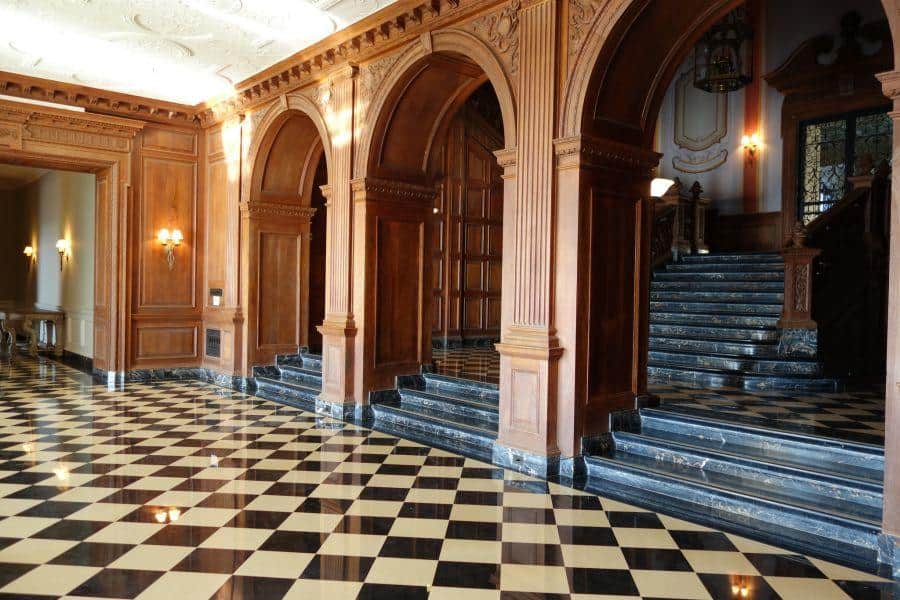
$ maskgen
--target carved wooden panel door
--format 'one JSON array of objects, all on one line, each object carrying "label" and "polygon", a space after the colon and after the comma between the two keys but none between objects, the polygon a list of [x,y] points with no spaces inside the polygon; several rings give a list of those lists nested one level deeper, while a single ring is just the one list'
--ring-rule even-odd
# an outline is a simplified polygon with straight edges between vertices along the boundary
[{"label": "carved wooden panel door", "polygon": [[466,151],[467,173],[463,220],[463,321],[462,334],[464,338],[487,338],[499,336],[500,327],[500,311],[502,251],[502,182],[500,168],[493,154],[475,139],[469,137],[467,141]]}]

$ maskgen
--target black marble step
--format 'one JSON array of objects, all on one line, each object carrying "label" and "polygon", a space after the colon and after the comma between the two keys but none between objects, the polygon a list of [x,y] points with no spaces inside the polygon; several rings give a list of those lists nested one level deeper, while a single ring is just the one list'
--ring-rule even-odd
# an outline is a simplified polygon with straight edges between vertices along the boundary
[{"label": "black marble step", "polygon": [[650,296],[652,301],[671,302],[712,303],[763,304],[783,304],[783,292],[757,291],[703,291],[699,290],[681,291],[664,290],[660,291],[652,290]]},{"label": "black marble step", "polygon": [[821,364],[815,361],[780,359],[775,360],[706,354],[697,354],[686,352],[651,350],[649,354],[649,364],[659,366],[709,369],[742,374],[793,376],[816,376],[821,374]]},{"label": "black marble step", "polygon": [[745,263],[783,263],[783,259],[779,254],[773,253],[709,253],[711,254],[688,255],[681,257],[681,262],[690,263],[724,263],[728,262]]},{"label": "black marble step", "polygon": [[862,519],[841,516],[767,497],[768,492],[748,483],[741,486],[739,480],[717,478],[704,471],[673,467],[645,457],[615,454],[611,457],[586,456],[585,461],[588,474],[587,489],[602,495],[610,496],[665,513],[744,534],[872,571],[877,567],[877,541],[881,524]]},{"label": "black marble step", "polygon": [[279,365],[278,368],[280,372],[282,380],[296,383],[313,388],[321,389],[322,383],[322,378],[321,371],[309,369],[303,366]]},{"label": "black marble step", "polygon": [[651,283],[651,292],[674,291],[724,292],[728,293],[749,292],[768,292],[783,293],[784,285],[783,281],[694,281],[691,277],[683,280],[667,281],[654,279]]},{"label": "black marble step", "polygon": [[714,326],[719,327],[769,329],[774,330],[780,318],[776,316],[756,315],[710,314],[703,314],[679,312],[654,311],[649,314],[651,324],[655,323],[662,324],[674,324],[692,326]]},{"label": "black marble step", "polygon": [[741,272],[737,271],[723,272],[698,272],[694,271],[676,272],[665,271],[654,273],[653,278],[658,281],[719,282],[754,282],[758,281],[775,282],[783,282],[784,278],[783,272]]},{"label": "black marble step", "polygon": [[761,342],[778,343],[778,332],[774,329],[763,329],[732,327],[717,327],[698,325],[684,325],[660,323],[651,323],[649,331],[651,338],[677,338],[713,341],[717,340],[739,342]]},{"label": "black marble step", "polygon": [[315,413],[316,409],[316,401],[321,389],[265,375],[256,375],[254,379],[256,395],[272,400],[285,403]]},{"label": "black marble step", "polygon": [[421,406],[409,407],[403,401],[374,402],[371,406],[376,428],[380,430],[442,447],[485,460],[490,460],[497,435],[497,424],[490,424],[481,419],[473,419],[458,415],[449,415],[445,412],[429,410]]},{"label": "black marble step", "polygon": [[701,261],[703,262],[681,262],[671,263],[666,266],[667,272],[678,273],[750,273],[769,272],[782,274],[784,270],[784,263],[769,263],[765,262],[759,263],[723,262]]},{"label": "black marble step", "polygon": [[703,315],[716,315],[720,314],[735,315],[757,315],[775,317],[781,316],[782,308],[782,303],[748,303],[714,302],[691,302],[657,301],[651,299],[650,306],[651,313],[655,312],[670,313],[683,313]]},{"label": "black marble step", "polygon": [[615,458],[628,455],[655,461],[668,470],[686,473],[694,479],[706,478],[709,482],[731,489],[749,491],[767,498],[838,516],[847,516],[871,523],[880,523],[883,503],[882,488],[880,484],[780,464],[776,462],[753,459],[719,450],[713,450],[642,434],[615,432]]},{"label": "black marble step", "polygon": [[306,370],[321,373],[322,367],[322,359],[321,355],[309,353],[304,347],[298,354],[286,355],[276,355],[276,366],[285,366],[300,367]]},{"label": "black marble step", "polygon": [[779,359],[777,344],[771,341],[766,341],[761,343],[726,341],[702,337],[694,338],[686,338],[655,335],[652,330],[649,339],[649,350],[679,352],[721,356],[762,358],[767,359]]},{"label": "black marble step", "polygon": [[692,368],[676,365],[649,363],[648,368],[648,379],[654,383],[667,383],[674,382],[690,384],[707,388],[729,387],[753,391],[763,391],[832,392],[837,390],[838,384],[834,379],[812,377],[759,375],[704,368]]},{"label": "black marble step", "polygon": [[475,399],[495,405],[499,405],[499,385],[429,372],[425,372],[420,375],[423,382],[422,386],[412,385],[407,387],[419,387],[437,395],[470,399]]},{"label": "black marble step", "polygon": [[730,415],[717,410],[715,418],[701,415],[677,404],[665,404],[657,409],[642,409],[640,413],[641,433],[657,439],[740,456],[765,462],[772,462],[850,481],[878,485],[882,483],[884,468],[884,449],[878,446],[796,432],[786,431],[783,423],[770,427],[757,423],[742,422],[741,415]]},{"label": "black marble step", "polygon": [[458,396],[454,397],[434,393],[420,389],[401,387],[399,390],[402,406],[411,410],[416,410],[430,411],[434,413],[443,413],[449,420],[458,416],[488,425],[496,426],[499,420],[498,408],[495,403],[487,402],[481,402],[475,399]]}]

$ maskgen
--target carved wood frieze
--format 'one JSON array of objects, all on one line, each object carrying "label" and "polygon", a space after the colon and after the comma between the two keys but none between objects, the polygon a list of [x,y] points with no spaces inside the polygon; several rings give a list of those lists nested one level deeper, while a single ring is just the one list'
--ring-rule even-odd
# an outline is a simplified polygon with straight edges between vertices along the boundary
[{"label": "carved wood frieze", "polygon": [[299,218],[311,219],[314,215],[317,209],[309,207],[296,205],[267,202],[248,202],[246,201],[241,203],[240,207],[241,213],[254,217],[276,217]]},{"label": "carved wood frieze", "polygon": [[37,107],[25,107],[11,103],[1,103],[0,108],[0,147],[22,149],[26,141],[37,141],[125,152],[131,151],[133,137],[144,127],[141,121],[128,121],[116,118]]},{"label": "carved wood frieze", "polygon": [[519,52],[519,12],[521,5],[520,0],[511,0],[510,2],[498,10],[468,23],[464,27],[474,33],[494,48],[509,73],[514,76],[518,72]]},{"label": "carved wood frieze", "polygon": [[400,181],[370,177],[352,180],[351,185],[352,191],[358,195],[357,201],[381,197],[397,200],[412,201],[427,203],[432,201],[438,192],[437,188]]},{"label": "carved wood frieze", "polygon": [[554,141],[557,165],[562,168],[574,165],[582,165],[628,172],[646,176],[651,176],[656,168],[662,155],[650,150],[609,140],[595,138],[588,136],[575,136]]}]

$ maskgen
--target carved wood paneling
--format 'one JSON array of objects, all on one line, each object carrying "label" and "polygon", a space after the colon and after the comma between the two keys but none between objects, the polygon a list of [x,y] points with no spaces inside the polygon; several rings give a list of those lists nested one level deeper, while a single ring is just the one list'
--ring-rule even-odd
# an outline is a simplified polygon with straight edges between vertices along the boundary
[{"label": "carved wood paneling", "polygon": [[302,242],[301,236],[295,232],[266,231],[261,229],[258,233],[258,252],[259,270],[255,284],[258,290],[258,313],[257,344],[259,349],[270,347],[281,348],[286,347],[296,349],[300,344],[299,336],[300,318],[300,290],[301,266],[303,258],[301,254]]},{"label": "carved wood paneling", "polygon": [[198,336],[199,329],[198,325],[188,325],[164,323],[140,323],[136,328],[134,347],[134,354],[135,366],[161,364],[172,361],[182,361],[193,362],[199,357]]}]

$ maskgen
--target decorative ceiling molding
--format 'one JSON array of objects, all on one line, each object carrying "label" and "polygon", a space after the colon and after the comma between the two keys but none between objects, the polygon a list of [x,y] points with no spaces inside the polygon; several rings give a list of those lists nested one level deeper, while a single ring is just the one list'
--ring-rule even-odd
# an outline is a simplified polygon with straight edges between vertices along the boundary
[{"label": "decorative ceiling molding", "polygon": [[[359,64],[376,58],[425,33],[471,17],[475,11],[483,12],[496,7],[487,7],[477,0],[401,0],[400,1],[302,51],[238,85],[235,94],[228,98],[207,103],[200,107],[199,118],[202,125],[207,126],[238,112],[243,112],[282,94],[325,78],[338,67],[348,63]],[[496,6],[505,6],[504,2]]]},{"label": "decorative ceiling molding", "polygon": [[166,102],[82,86],[0,71],[0,94],[28,99],[83,107],[90,112],[107,114],[158,122],[172,122],[190,124],[195,123],[196,108],[191,106]]}]

